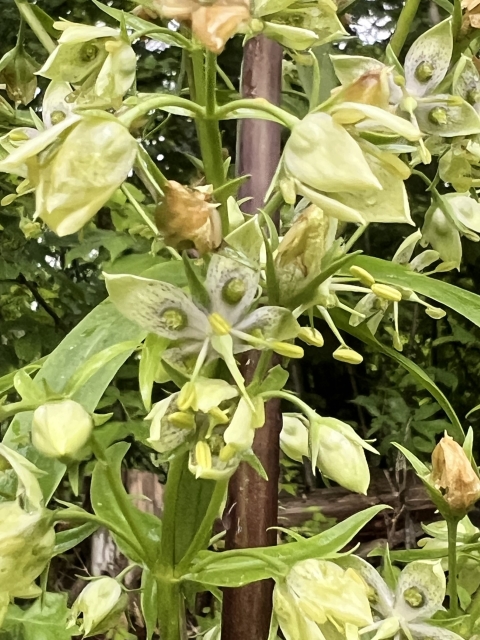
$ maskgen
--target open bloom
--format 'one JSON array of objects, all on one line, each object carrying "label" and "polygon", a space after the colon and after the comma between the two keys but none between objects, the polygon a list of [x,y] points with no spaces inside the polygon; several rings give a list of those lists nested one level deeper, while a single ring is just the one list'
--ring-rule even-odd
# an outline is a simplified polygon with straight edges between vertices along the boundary
[{"label": "open bloom", "polygon": [[290,571],[283,582],[276,583],[273,596],[275,617],[287,640],[321,640],[328,636],[328,628],[330,624],[339,631],[345,633],[345,629],[362,627],[372,622],[372,616],[367,596],[367,586],[354,570],[342,568],[330,561],[315,559],[308,559],[295,564]]},{"label": "open bloom", "polygon": [[377,107],[358,103],[345,103],[333,106],[329,113],[310,113],[294,127],[285,147],[283,166],[283,176],[279,183],[286,200],[293,203],[296,194],[302,195],[322,210],[324,214],[347,222],[365,223],[370,222],[406,222],[413,224],[410,215],[404,182],[410,173],[409,168],[393,154],[381,150],[357,136],[356,126],[366,119],[380,123],[387,129],[410,140],[418,140],[421,136],[419,130],[409,122]]},{"label": "open bloom", "polygon": [[250,0],[216,0],[206,3],[196,0],[153,0],[153,6],[164,18],[191,22],[193,34],[203,45],[215,53],[221,53],[228,39],[232,37],[243,23],[250,19]]},{"label": "open bloom", "polygon": [[376,631],[374,638],[385,640],[389,638],[399,639],[402,631],[408,639],[423,640],[430,638],[437,640],[460,640],[460,636],[449,630],[432,625],[427,622],[436,612],[443,609],[442,605],[446,595],[446,578],[439,561],[415,561],[406,566],[400,574],[395,590],[390,588],[375,569],[365,560],[352,555],[344,557],[335,562],[343,568],[350,568],[356,571],[364,580],[371,590],[369,596],[371,607],[381,619],[361,630],[361,634]]},{"label": "open bloom", "polygon": [[241,391],[245,393],[244,383],[233,355],[247,350],[268,348],[283,354],[288,351],[294,357],[302,356],[301,348],[282,342],[295,338],[298,333],[299,325],[289,310],[280,307],[266,306],[250,311],[257,294],[260,273],[230,258],[215,253],[211,258],[206,277],[204,295],[201,303],[197,292],[193,292],[194,300],[176,286],[163,282],[130,275],[105,275],[107,288],[112,301],[121,313],[147,330],[172,341],[173,347],[166,350],[163,356],[165,360],[184,362],[193,355],[197,357],[192,379],[195,380],[201,368],[207,359],[223,358]]},{"label": "open bloom", "polygon": [[478,242],[480,237],[476,234],[480,233],[480,204],[467,193],[451,193],[441,196],[445,207],[433,206],[427,211],[422,232],[422,245],[430,244],[436,250],[443,261],[459,269],[462,256],[461,235],[473,241]]},{"label": "open bloom", "polygon": [[116,119],[108,115],[104,117],[71,115],[31,138],[26,134],[22,143],[0,162],[0,171],[22,175],[25,166],[30,183],[35,187],[36,205],[36,217],[40,217],[48,226],[60,236],[74,233],[83,227],[98,211],[127,178],[136,157],[137,143],[126,128]]},{"label": "open bloom", "polygon": [[55,542],[55,532],[47,510],[43,509],[43,497],[37,478],[42,472],[17,452],[0,443],[0,459],[4,470],[6,465],[11,467],[18,478],[17,499],[0,503],[0,626],[11,597],[34,598],[41,594],[41,589],[35,583],[36,578],[42,573],[52,556]]},{"label": "open bloom", "polygon": [[63,21],[54,23],[55,28],[63,32],[56,47],[38,74],[56,81],[61,81],[82,86],[82,94],[87,97],[91,94],[103,104],[116,107],[120,106],[122,98],[132,85],[135,78],[137,59],[129,41],[119,30],[108,27],[98,27]]},{"label": "open bloom", "polygon": [[[421,35],[411,46],[406,56],[404,66],[404,78],[398,75],[395,70],[374,59],[360,56],[332,56],[336,74],[345,89],[352,83],[373,72],[387,70],[389,74],[389,104],[400,114],[408,114],[412,122],[418,125],[422,133],[447,137],[476,134],[480,132],[480,119],[470,101],[465,100],[462,91],[455,91],[461,95],[453,96],[442,92],[436,93],[449,69],[453,48],[453,43],[451,18],[436,25]],[[338,97],[342,97],[342,92],[338,92]]]},{"label": "open bloom", "polygon": [[370,474],[364,451],[364,448],[376,453],[375,449],[359,437],[351,426],[335,418],[322,417],[314,414],[307,427],[301,416],[295,415],[284,415],[280,441],[281,448],[288,457],[301,462],[304,457],[311,458],[314,466],[318,467],[322,474],[348,489],[359,493],[366,494],[369,486]]}]

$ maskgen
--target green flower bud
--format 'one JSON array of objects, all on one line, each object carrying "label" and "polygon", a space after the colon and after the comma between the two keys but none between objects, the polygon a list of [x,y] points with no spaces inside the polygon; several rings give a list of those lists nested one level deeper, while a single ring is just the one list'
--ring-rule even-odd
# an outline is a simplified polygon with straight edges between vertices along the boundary
[{"label": "green flower bud", "polygon": [[64,401],[50,402],[42,405],[35,410],[32,423],[32,441],[35,448],[48,457],[62,459],[75,459],[82,451],[89,439],[93,429],[93,421],[89,413],[78,403],[72,400],[62,400]]},{"label": "green flower bud", "polygon": [[116,625],[127,603],[127,596],[122,591],[120,584],[114,579],[110,577],[103,577],[88,583],[72,606],[69,627],[74,626],[78,617],[82,616],[80,631],[86,637],[105,633]]},{"label": "green flower bud", "polygon": [[34,59],[25,52],[21,44],[16,46],[13,50],[7,53],[0,61],[0,82],[5,82],[8,97],[15,102],[16,107],[20,104],[27,105],[32,101],[35,96],[37,85],[37,79],[35,73],[39,67]]},{"label": "green flower bud", "polygon": [[222,291],[222,299],[226,302],[230,304],[236,304],[241,301],[244,296],[246,292],[246,286],[244,281],[239,278],[232,278],[223,286]]},{"label": "green flower bud", "polygon": [[428,62],[424,61],[425,62],[420,63],[415,70],[415,76],[418,81],[424,83],[428,82],[432,77],[434,72],[434,68],[432,64]]},{"label": "green flower bud", "polygon": [[447,110],[443,107],[435,107],[429,111],[428,116],[428,120],[433,124],[441,126],[445,126],[448,122],[448,114]]}]

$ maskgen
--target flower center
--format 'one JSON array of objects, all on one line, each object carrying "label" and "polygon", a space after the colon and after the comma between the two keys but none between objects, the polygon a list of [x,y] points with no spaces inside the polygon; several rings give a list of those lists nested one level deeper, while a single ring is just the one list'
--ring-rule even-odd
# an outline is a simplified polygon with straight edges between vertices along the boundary
[{"label": "flower center", "polygon": [[415,71],[415,76],[418,81],[424,83],[428,82],[432,77],[434,72],[434,68],[432,64],[424,61],[418,65]]},{"label": "flower center", "polygon": [[160,318],[164,325],[166,329],[174,331],[180,330],[186,327],[188,323],[186,314],[181,310],[177,308],[168,308],[161,314]]},{"label": "flower center", "polygon": [[413,608],[418,608],[424,605],[425,599],[424,594],[416,587],[412,587],[405,590],[403,594],[404,599],[407,604]]},{"label": "flower center", "polygon": [[230,332],[231,326],[220,314],[216,313],[212,313],[208,318],[210,324],[214,333],[219,336],[226,335]]},{"label": "flower center", "polygon": [[85,43],[80,51],[80,57],[83,62],[89,62],[94,60],[97,56],[99,52],[99,49],[97,45],[92,43]]},{"label": "flower center", "polygon": [[244,296],[246,292],[246,287],[244,282],[239,278],[232,278],[223,286],[222,291],[222,297],[224,301],[230,304],[236,304],[241,301]]}]

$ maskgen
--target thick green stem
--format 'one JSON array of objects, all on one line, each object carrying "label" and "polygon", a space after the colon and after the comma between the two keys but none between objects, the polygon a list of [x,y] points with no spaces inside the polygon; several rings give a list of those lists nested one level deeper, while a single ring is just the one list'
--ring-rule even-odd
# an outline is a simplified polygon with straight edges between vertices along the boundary
[{"label": "thick green stem", "polygon": [[[197,132],[204,169],[206,181],[216,189],[222,186],[225,182],[224,162],[222,148],[222,141],[218,121],[216,117],[216,99],[215,95],[216,81],[216,56],[209,51],[204,55],[203,50],[195,50],[191,52],[192,74],[190,85],[193,99],[200,105],[205,108],[206,119],[199,118],[196,122]],[[219,211],[221,217],[223,237],[228,234],[228,215],[225,203],[221,201]]]},{"label": "thick green stem", "polygon": [[182,640],[186,638],[184,597],[179,582],[173,579],[173,575],[167,572],[157,576],[156,580],[157,586],[157,590],[158,618],[160,634],[162,640]]},{"label": "thick green stem", "polygon": [[455,618],[459,615],[458,600],[457,573],[457,536],[458,520],[449,518],[447,521],[448,537],[448,591],[450,602],[449,610],[451,617]]},{"label": "thick green stem", "polygon": [[214,522],[225,499],[228,484],[228,480],[221,480],[217,482],[207,510],[200,526],[184,556],[175,569],[175,575],[180,578],[188,570],[189,566],[199,550],[203,549],[205,542],[211,534]]},{"label": "thick green stem", "polygon": [[56,45],[43,26],[30,5],[27,0],[14,0],[21,16],[29,26],[48,53],[52,53],[56,47]]},{"label": "thick green stem", "polygon": [[399,17],[395,31],[390,41],[390,47],[397,58],[409,34],[412,23],[416,15],[421,0],[406,0],[405,4]]}]

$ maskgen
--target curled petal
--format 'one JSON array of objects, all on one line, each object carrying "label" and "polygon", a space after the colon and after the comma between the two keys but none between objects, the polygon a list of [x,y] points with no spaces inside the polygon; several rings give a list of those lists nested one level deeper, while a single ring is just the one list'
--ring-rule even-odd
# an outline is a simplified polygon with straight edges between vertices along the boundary
[{"label": "curled petal", "polygon": [[409,625],[409,629],[412,635],[415,640],[461,640],[461,636],[448,629],[423,623],[413,623]]},{"label": "curled petal", "polygon": [[203,340],[210,330],[207,318],[179,288],[167,283],[140,277],[128,275],[111,275],[105,274],[106,284],[112,302],[123,315],[148,331],[173,340],[186,339]]},{"label": "curled petal", "polygon": [[259,278],[259,273],[231,258],[217,254],[213,254],[208,269],[206,281],[206,286],[210,296],[211,304],[211,311],[219,314],[232,325],[236,324],[248,311],[256,296]]},{"label": "curled petal", "polygon": [[406,621],[422,621],[429,618],[442,607],[446,592],[446,582],[445,575],[440,562],[414,561],[405,567],[399,577],[395,594],[395,612]]},{"label": "curled petal", "polygon": [[174,450],[184,443],[193,433],[191,429],[177,427],[169,421],[168,416],[178,411],[176,401],[178,397],[178,393],[166,398],[155,405],[152,410],[145,419],[151,421],[150,434],[148,441],[151,447],[156,451],[163,454]]},{"label": "curled petal", "polygon": [[331,113],[336,121],[340,121],[346,124],[359,122],[366,119],[375,125],[379,125],[411,141],[419,140],[422,136],[421,131],[417,127],[407,120],[395,115],[384,109],[371,105],[356,102],[354,103],[343,103],[333,108]]}]

